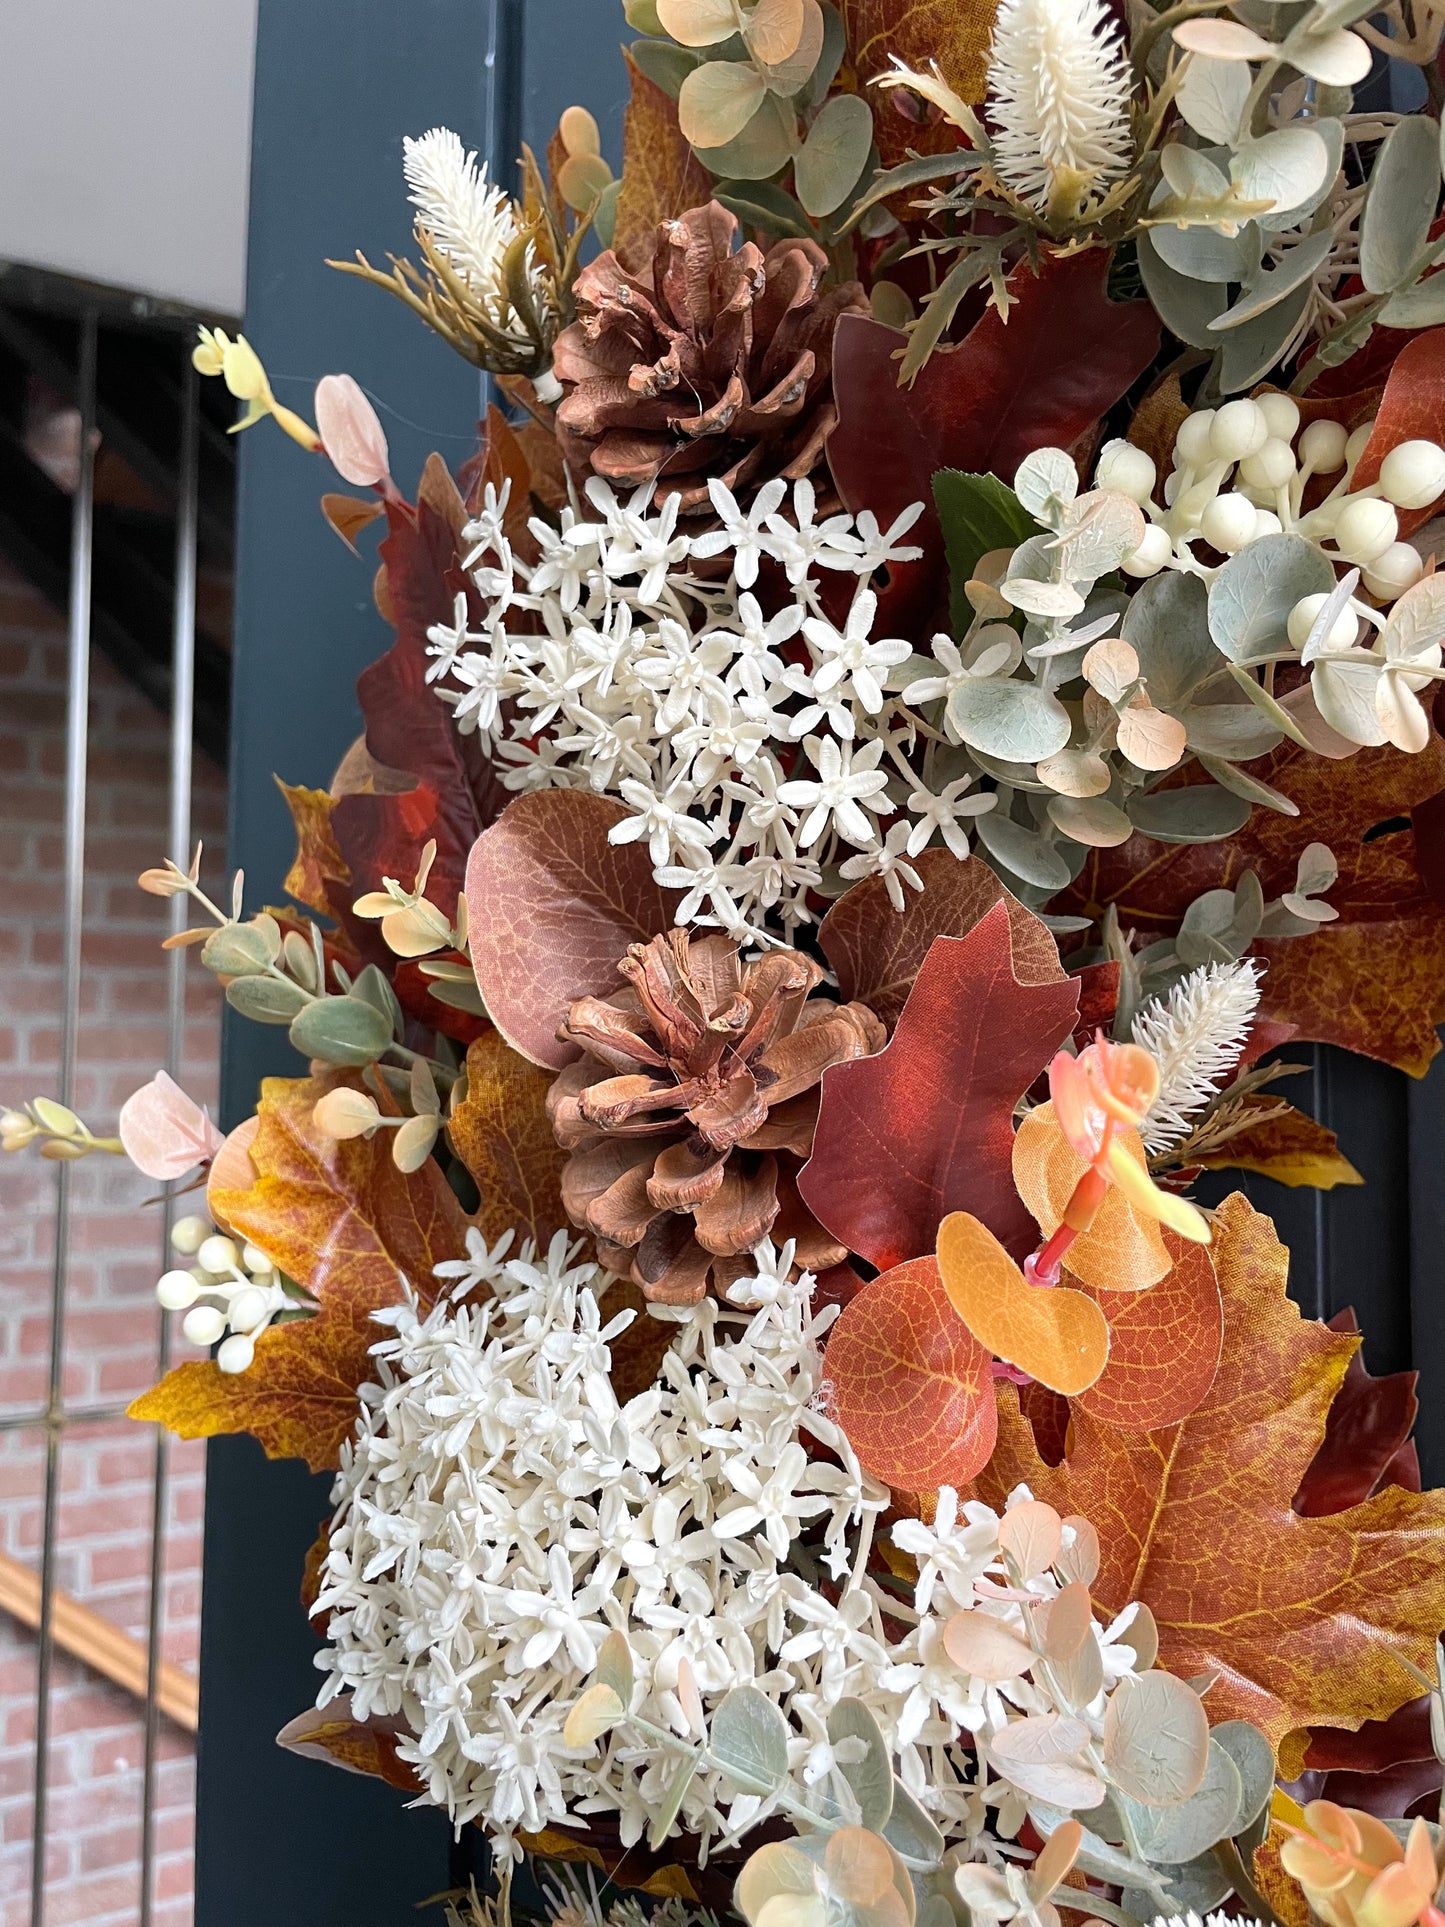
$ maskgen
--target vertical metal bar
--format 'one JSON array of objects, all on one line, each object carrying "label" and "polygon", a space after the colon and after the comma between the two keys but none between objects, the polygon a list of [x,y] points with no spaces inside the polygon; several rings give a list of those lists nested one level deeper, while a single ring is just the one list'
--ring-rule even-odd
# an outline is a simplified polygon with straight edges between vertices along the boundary
[{"label": "vertical metal bar", "polygon": [[[80,322],[78,381],[80,428],[78,479],[72,506],[69,597],[66,798],[64,820],[64,914],[61,1030],[57,1096],[63,1105],[73,1100],[79,1017],[86,808],[94,456],[96,413],[97,315],[89,309]],[[51,1675],[54,1649],[53,1629],[65,1351],[65,1301],[69,1251],[70,1164],[61,1160],[56,1171],[54,1256],[52,1277],[41,1579],[41,1611],[38,1631],[35,1778],[31,1880],[31,1927],[43,1927],[45,1904]]]},{"label": "vertical metal bar", "polygon": [[[187,343],[183,349],[181,442],[179,451],[173,610],[168,853],[184,867],[190,855],[194,694],[197,534],[198,384]],[[165,1538],[168,1521],[169,1479],[169,1433],[158,1426],[155,1443],[147,1632],[147,1688],[145,1701],[139,1927],[151,1927],[156,1841],[155,1813],[160,1715],[157,1691],[164,1617]],[[185,1022],[185,949],[168,951],[166,1070],[179,1082],[183,1065]],[[162,1207],[161,1268],[169,1269],[174,1200],[168,1184]],[[160,1311],[156,1363],[157,1381],[170,1366],[170,1314]],[[171,934],[184,927],[189,899],[179,895],[169,899]]]}]

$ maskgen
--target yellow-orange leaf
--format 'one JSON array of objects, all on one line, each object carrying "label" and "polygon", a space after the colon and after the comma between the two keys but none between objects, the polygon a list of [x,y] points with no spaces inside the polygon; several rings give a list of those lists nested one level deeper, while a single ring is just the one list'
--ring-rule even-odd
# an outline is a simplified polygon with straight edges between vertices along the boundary
[{"label": "yellow-orange leaf", "polygon": [[464,1098],[447,1122],[452,1145],[478,1186],[480,1202],[473,1221],[489,1245],[508,1230],[516,1230],[518,1243],[530,1235],[543,1250],[556,1230],[568,1223],[561,1203],[560,1176],[568,1154],[559,1148],[545,1113],[545,1100],[553,1076],[520,1056],[493,1029],[471,1044],[467,1056],[467,1086]]},{"label": "yellow-orange leaf", "polygon": [[255,1180],[246,1186],[212,1187],[213,1206],[234,1234],[254,1244],[319,1301],[317,1316],[271,1327],[257,1340],[255,1361],[245,1373],[223,1374],[211,1360],[186,1362],[130,1406],[130,1417],[160,1422],[184,1438],[249,1431],[272,1457],[302,1457],[313,1470],[332,1468],[356,1421],[358,1387],[373,1376],[369,1349],[382,1335],[370,1314],[401,1301],[404,1277],[425,1303],[434,1295],[433,1266],[464,1255],[465,1218],[438,1165],[429,1159],[418,1171],[403,1175],[392,1162],[390,1133],[338,1142],[316,1128],[311,1114],[327,1084],[309,1079],[266,1079],[248,1156]]},{"label": "yellow-orange leaf", "polygon": [[297,853],[283,884],[284,891],[299,903],[325,916],[335,915],[335,907],[327,888],[331,884],[343,898],[351,883],[350,870],[338,846],[330,819],[335,800],[327,791],[289,785],[277,778],[277,783],[290,811],[297,834]]},{"label": "yellow-orange leaf", "polygon": [[374,1721],[358,1721],[349,1716],[344,1698],[324,1710],[311,1708],[286,1724],[276,1736],[277,1744],[303,1757],[326,1760],[352,1772],[376,1777],[415,1796],[421,1789],[413,1768],[398,1757],[397,1749],[400,1736]]},{"label": "yellow-orange leaf", "polygon": [[[1071,1243],[1066,1260],[1069,1271],[1084,1284],[1111,1291],[1140,1290],[1159,1282],[1171,1265],[1160,1227],[1154,1220],[1136,1214],[1118,1188],[1111,1185],[1092,1227]],[[1055,1119],[1052,1103],[1043,1103],[1025,1115],[1015,1136],[1012,1162],[1014,1181],[1021,1197],[1047,1236],[1056,1231],[1077,1183],[1088,1167],[1085,1160],[1069,1145]],[[1137,1133],[1128,1131],[1116,1141],[1143,1168],[1146,1157]]]},{"label": "yellow-orange leaf", "polygon": [[1276,1741],[1303,1726],[1346,1726],[1388,1717],[1419,1690],[1400,1657],[1423,1669],[1433,1665],[1433,1639],[1445,1619],[1445,1564],[1437,1552],[1445,1526],[1445,1492],[1414,1494],[1393,1486],[1345,1512],[1309,1519],[1293,1512],[1291,1500],[1323,1439],[1328,1414],[1358,1340],[1303,1318],[1286,1294],[1288,1255],[1269,1222],[1237,1194],[1219,1208],[1211,1254],[1225,1307],[1220,1369],[1198,1410],[1176,1427],[1142,1435],[1100,1421],[1073,1400],[1068,1454],[1057,1467],[1043,1461],[1011,1385],[1000,1386],[1000,1442],[977,1488],[995,1506],[1021,1481],[1062,1514],[1080,1513],[1099,1526],[1103,1562],[1092,1593],[1106,1614],[1140,1599],[1157,1621],[1161,1664],[1178,1676],[1218,1675],[1209,1698],[1210,1720],[1251,1719]]},{"label": "yellow-orange leaf", "polygon": [[1070,1395],[1083,1390],[1098,1378],[1109,1356],[1109,1327],[1095,1301],[1064,1285],[1049,1288],[1031,1284],[990,1231],[977,1219],[961,1211],[945,1218],[938,1232],[938,1268],[952,1308],[987,1350],[1054,1390]]},{"label": "yellow-orange leaf", "polygon": [[1292,1106],[1278,1107],[1278,1101],[1267,1093],[1259,1093],[1245,1099],[1245,1110],[1266,1113],[1259,1123],[1220,1144],[1217,1150],[1199,1157],[1196,1161],[1207,1169],[1236,1168],[1254,1171],[1289,1186],[1311,1186],[1325,1191],[1339,1184],[1358,1185],[1365,1180],[1338,1148],[1337,1134]]},{"label": "yellow-orange leaf", "polygon": [[696,158],[679,125],[677,104],[626,56],[631,91],[624,117],[623,169],[614,230],[614,250],[625,265],[636,268],[650,261],[658,224],[710,199],[711,178]]}]

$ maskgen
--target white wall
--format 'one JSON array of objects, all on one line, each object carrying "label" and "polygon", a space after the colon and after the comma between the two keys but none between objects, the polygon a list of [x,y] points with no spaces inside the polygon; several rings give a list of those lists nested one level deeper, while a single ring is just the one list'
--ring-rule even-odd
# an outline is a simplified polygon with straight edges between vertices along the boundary
[{"label": "white wall", "polygon": [[235,316],[244,306],[245,234],[256,0],[0,0],[0,259],[58,271]]}]

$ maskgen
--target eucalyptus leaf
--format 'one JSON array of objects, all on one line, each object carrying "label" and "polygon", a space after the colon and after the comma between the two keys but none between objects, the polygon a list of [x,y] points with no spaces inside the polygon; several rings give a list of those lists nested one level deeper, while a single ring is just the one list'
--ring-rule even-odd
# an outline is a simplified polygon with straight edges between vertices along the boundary
[{"label": "eucalyptus leaf", "polygon": [[242,1015],[253,1021],[275,1025],[289,1024],[310,1001],[306,993],[295,984],[269,976],[247,976],[233,979],[226,987],[226,1001]]},{"label": "eucalyptus leaf", "polygon": [[1445,273],[1434,273],[1409,288],[1391,295],[1379,312],[1378,320],[1385,326],[1400,329],[1416,329],[1435,326],[1445,321]]},{"label": "eucalyptus leaf", "polygon": [[1215,697],[1212,691],[1210,700],[1183,708],[1178,715],[1185,728],[1187,746],[1196,752],[1233,762],[1248,761],[1278,748],[1281,732],[1267,715],[1250,703]]},{"label": "eucalyptus leaf", "polygon": [[1252,387],[1265,376],[1280,358],[1289,339],[1305,312],[1311,293],[1310,286],[1303,286],[1250,321],[1226,333],[1217,369],[1217,380],[1222,393],[1233,394]]},{"label": "eucalyptus leaf", "polygon": [[1168,1673],[1156,1670],[1121,1680],[1108,1702],[1103,1729],[1103,1760],[1116,1793],[1152,1809],[1176,1808],[1199,1789],[1205,1778],[1209,1749],[1209,1727],[1200,1698],[1185,1682]]},{"label": "eucalyptus leaf", "polygon": [[1035,763],[1061,750],[1069,740],[1072,724],[1068,712],[1054,696],[1035,683],[1013,680],[971,677],[956,687],[949,699],[947,713],[954,730],[965,744],[1005,760]]},{"label": "eucalyptus leaf", "polygon": [[813,229],[797,199],[771,180],[737,181],[721,180],[715,187],[714,196],[747,226],[757,227],[776,234],[796,238],[813,238]]},{"label": "eucalyptus leaf", "polygon": [[1258,270],[1262,256],[1262,240],[1258,227],[1246,221],[1233,236],[1207,226],[1180,227],[1162,224],[1148,230],[1149,238],[1165,264],[1184,277],[1205,282],[1242,282]]},{"label": "eucalyptus leaf", "polygon": [[670,41],[649,38],[633,42],[627,50],[632,61],[645,76],[675,101],[687,77],[700,63],[701,56]]},{"label": "eucalyptus leaf", "polygon": [[617,212],[622,183],[620,178],[609,181],[598,197],[592,211],[592,232],[601,248],[606,249],[612,247],[615,236]]},{"label": "eucalyptus leaf", "polygon": [[947,1848],[944,1837],[936,1824],[902,1784],[895,1779],[890,1815],[883,1832],[884,1837],[911,1870],[928,1870],[937,1866]]},{"label": "eucalyptus leaf", "polygon": [[839,1769],[858,1802],[860,1824],[874,1833],[884,1832],[894,1807],[894,1779],[889,1751],[875,1717],[861,1700],[846,1697],[835,1705],[827,1717],[827,1737],[835,1749],[844,1742],[854,1741],[863,1747],[863,1758],[842,1763]]},{"label": "eucalyptus leaf", "polygon": [[700,1749],[690,1758],[680,1763],[661,1803],[651,1816],[647,1838],[649,1849],[656,1852],[670,1833],[689,1788],[701,1765],[702,1755]]},{"label": "eucalyptus leaf", "polygon": [[404,1014],[390,982],[377,965],[369,964],[362,969],[352,986],[352,995],[374,1006],[389,1022],[394,1037],[399,1041],[403,1033],[405,1021]]},{"label": "eucalyptus leaf", "polygon": [[974,819],[975,831],[985,850],[1013,875],[1041,890],[1055,892],[1066,887],[1072,879],[1070,868],[1062,856],[1041,836],[1016,823],[998,808]]},{"label": "eucalyptus leaf", "polygon": [[1227,285],[1189,277],[1170,266],[1159,251],[1154,237],[1163,230],[1141,231],[1137,243],[1137,262],[1147,295],[1166,326],[1184,342],[1196,347],[1211,349],[1215,344],[1208,325],[1230,305]]},{"label": "eucalyptus leaf", "polygon": [[1310,751],[1312,746],[1296,721],[1246,669],[1230,663],[1229,673],[1259,711],[1296,745]]},{"label": "eucalyptus leaf", "polygon": [[1243,955],[1259,933],[1264,911],[1263,893],[1255,872],[1247,871],[1235,889],[1216,889],[1201,894],[1187,908],[1175,943],[1180,960],[1191,968],[1207,962],[1233,962]]},{"label": "eucalyptus leaf", "polygon": [[1241,116],[1250,91],[1251,75],[1246,63],[1224,60],[1201,54],[1191,54],[1175,99],[1176,104],[1188,125],[1208,140],[1232,146],[1237,138]]},{"label": "eucalyptus leaf", "polygon": [[873,119],[869,104],[858,95],[838,94],[827,101],[815,118],[802,147],[794,159],[794,182],[799,201],[812,217],[829,215],[844,203],[868,160],[873,138]]},{"label": "eucalyptus leaf", "polygon": [[1177,713],[1203,678],[1219,666],[1209,632],[1206,587],[1199,577],[1167,569],[1142,582],[1124,612],[1119,634],[1134,648],[1153,705],[1172,714]]},{"label": "eucalyptus leaf", "polygon": [[1230,177],[1248,200],[1268,200],[1273,204],[1268,211],[1275,219],[1300,207],[1328,183],[1329,149],[1313,125],[1294,123],[1240,143],[1232,155]]},{"label": "eucalyptus leaf", "polygon": [[735,140],[750,124],[767,95],[765,80],[753,65],[740,62],[709,59],[686,75],[678,99],[679,122],[685,138],[696,147],[716,148]]},{"label": "eucalyptus leaf", "polygon": [[[1236,834],[1249,819],[1250,805],[1217,785],[1209,784],[1155,791],[1135,797],[1129,804],[1129,814],[1138,831],[1159,841],[1189,844],[1211,842]],[[985,819],[979,818],[980,833]]]},{"label": "eucalyptus leaf", "polygon": [[1297,817],[1300,813],[1298,805],[1278,791],[1219,757],[1200,751],[1197,757],[1205,771],[1224,787],[1251,804],[1267,808],[1289,817]]},{"label": "eucalyptus leaf", "polygon": [[1415,262],[1427,242],[1439,197],[1438,128],[1423,115],[1406,115],[1397,122],[1380,148],[1372,171],[1360,225],[1359,270],[1366,289],[1377,294],[1395,291],[1408,283]]},{"label": "eucalyptus leaf", "polygon": [[392,1028],[388,1019],[372,1004],[351,995],[321,999],[304,1008],[290,1026],[290,1041],[304,1055],[333,1065],[360,1067],[373,1061],[392,1043]]},{"label": "eucalyptus leaf", "polygon": [[1262,268],[1250,277],[1233,305],[1210,324],[1211,332],[1225,332],[1254,320],[1305,284],[1310,282],[1328,259],[1335,240],[1332,230],[1327,229],[1298,243],[1275,268]]},{"label": "eucalyptus leaf", "polygon": [[[1122,1850],[1119,1846],[1104,1839],[1097,1831],[1082,1826],[1080,1850],[1075,1865],[1087,1875],[1113,1885],[1138,1888],[1156,1894],[1156,1911],[1162,1911],[1163,1892],[1156,1880],[1156,1869]],[[1029,1813],[1038,1831],[1046,1836],[1075,1815],[1030,1801]]]},{"label": "eucalyptus leaf", "polygon": [[599,1651],[594,1674],[596,1680],[611,1686],[625,1706],[630,1706],[635,1688],[635,1671],[631,1650],[624,1634],[615,1629],[606,1636]]},{"label": "eucalyptus leaf", "polygon": [[1314,544],[1297,534],[1281,533],[1263,536],[1227,559],[1208,588],[1208,630],[1219,651],[1231,661],[1246,666],[1291,648],[1287,632],[1288,616],[1301,597],[1333,590],[1335,580],[1333,567]]},{"label": "eucalyptus leaf", "polygon": [[1229,1830],[1230,1837],[1235,1836],[1256,1819],[1271,1798],[1274,1790],[1276,1763],[1273,1748],[1263,1733],[1249,1721],[1236,1720],[1222,1723],[1212,1729],[1212,1740],[1229,1754],[1239,1772],[1242,1790],[1240,1804]]},{"label": "eucalyptus leaf", "polygon": [[823,43],[802,104],[813,105],[825,100],[836,77],[846,51],[847,29],[838,8],[829,0],[822,0],[821,10],[823,17]]},{"label": "eucalyptus leaf", "polygon": [[[1342,120],[1331,114],[1321,97],[1317,110],[1321,117],[1310,123],[1310,129],[1326,146],[1326,163],[1323,179],[1315,191],[1294,207],[1271,210],[1256,217],[1256,224],[1266,236],[1295,228],[1316,211],[1331,192],[1342,165],[1345,134]],[[1347,104],[1342,111],[1348,111],[1349,94],[1346,89],[1343,98]],[[1321,96],[1330,90],[1321,88]]]},{"label": "eucalyptus leaf", "polygon": [[1128,1818],[1132,1835],[1141,1854],[1153,1865],[1164,1863],[1174,1865],[1195,1859],[1228,1835],[1243,1798],[1242,1777],[1226,1749],[1210,1741],[1202,1783],[1188,1799],[1173,1807],[1152,1807],[1116,1794]]},{"label": "eucalyptus leaf", "polygon": [[[1205,1914],[1219,1907],[1233,1890],[1231,1879],[1226,1875],[1212,1852],[1207,1852],[1191,1861],[1176,1865],[1166,1863],[1158,1867],[1157,1872],[1167,1883],[1169,1910],[1182,1916],[1194,1911],[1203,1921]],[[1144,1889],[1125,1889],[1122,1898],[1124,1909],[1142,1919],[1152,1919],[1158,1905]]]},{"label": "eucalyptus leaf", "polygon": [[1048,816],[1062,834],[1090,848],[1113,848],[1125,843],[1133,832],[1133,825],[1123,810],[1105,796],[1077,797],[1059,795],[1049,799]]},{"label": "eucalyptus leaf", "polygon": [[1078,496],[1079,478],[1074,462],[1063,449],[1045,447],[1033,451],[1024,458],[1014,475],[1014,492],[1022,506],[1040,523],[1057,530],[1061,513]]},{"label": "eucalyptus leaf", "polygon": [[754,1686],[733,1688],[722,1700],[713,1716],[709,1740],[709,1752],[743,1790],[766,1796],[776,1792],[788,1778],[788,1727],[778,1707]]},{"label": "eucalyptus leaf", "polygon": [[790,160],[797,144],[796,116],[791,106],[775,95],[768,94],[749,123],[736,137],[718,146],[694,148],[696,157],[715,177],[762,181],[776,175]]},{"label": "eucalyptus leaf", "polygon": [[253,924],[229,923],[218,928],[209,935],[201,949],[201,961],[205,968],[221,976],[236,978],[264,972],[271,961],[270,947],[264,933]]}]

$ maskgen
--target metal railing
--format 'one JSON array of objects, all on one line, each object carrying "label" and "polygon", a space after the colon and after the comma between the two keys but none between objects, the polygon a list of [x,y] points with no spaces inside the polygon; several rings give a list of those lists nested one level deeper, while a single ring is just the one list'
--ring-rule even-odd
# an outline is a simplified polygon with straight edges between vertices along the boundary
[{"label": "metal railing", "polygon": [[[3,1604],[36,1634],[33,1826],[30,1871],[31,1927],[45,1927],[51,1808],[52,1702],[57,1651],[75,1654],[143,1699],[138,1921],[149,1927],[156,1903],[157,1783],[163,1718],[195,1731],[195,1682],[163,1659],[166,1547],[171,1491],[168,1435],[157,1427],[152,1472],[147,1602],[144,1645],[66,1595],[59,1586],[62,1455],[68,1428],[122,1417],[124,1403],[66,1402],[67,1287],[71,1268],[73,1165],[61,1160],[54,1167],[54,1243],[48,1301],[48,1383],[44,1406],[0,1415],[0,1432],[33,1431],[43,1439],[44,1478],[38,1594],[34,1575],[17,1566]],[[97,366],[102,347],[102,312],[94,305],[81,307],[73,391],[79,419],[79,474],[71,499],[67,635],[60,1036],[53,1094],[63,1105],[74,1106],[79,1062],[84,917],[97,445]],[[199,402],[188,331],[173,334],[181,398],[178,448],[175,457],[175,546],[170,658],[168,851],[184,857],[191,836],[193,731],[195,727]],[[185,949],[167,953],[165,1069],[179,1081],[185,1041]],[[169,1269],[174,1200],[167,1184],[159,1206],[159,1271]],[[169,1319],[160,1312],[154,1365],[158,1377],[170,1367]],[[171,933],[183,928],[185,899],[168,903]]]}]

